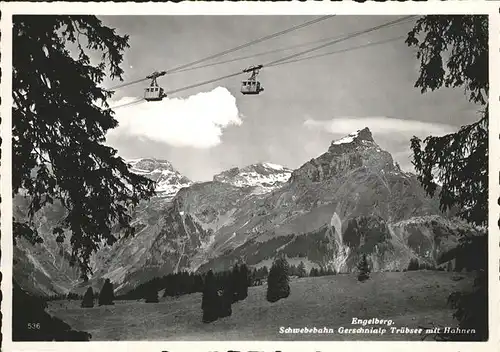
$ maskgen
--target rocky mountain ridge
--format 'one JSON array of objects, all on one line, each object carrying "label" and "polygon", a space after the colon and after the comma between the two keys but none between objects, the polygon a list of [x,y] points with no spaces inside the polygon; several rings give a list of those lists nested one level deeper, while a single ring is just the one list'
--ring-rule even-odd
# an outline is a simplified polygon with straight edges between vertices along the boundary
[{"label": "rocky mountain ridge", "polygon": [[262,194],[270,192],[284,185],[289,179],[293,171],[280,165],[265,162],[250,165],[242,168],[235,167],[214,176],[212,181],[226,183],[239,187],[255,187],[254,194]]},{"label": "rocky mountain ridge", "polygon": [[[348,272],[354,270],[359,254],[367,254],[375,270],[403,270],[412,258],[434,265],[438,257],[457,244],[457,236],[478,231],[467,224],[454,222],[440,212],[437,200],[428,198],[414,175],[402,171],[393,160],[391,155],[376,144],[369,129],[363,129],[331,143],[327,151],[293,171],[270,164],[259,164],[243,168],[232,169],[215,176],[213,181],[200,183],[174,182],[188,186],[180,187],[174,197],[157,197],[140,205],[132,214],[137,230],[135,237],[118,241],[114,246],[101,249],[93,258],[94,274],[89,284],[99,287],[104,279],[109,278],[114,282],[118,294],[154,277],[181,270],[225,270],[238,260],[244,260],[251,266],[267,265],[278,252],[286,254],[291,261],[306,261],[309,265],[334,267],[337,271]],[[154,163],[138,161],[133,167],[140,172],[163,175]],[[82,290],[89,285],[74,282],[57,285],[74,290]]]},{"label": "rocky mountain ridge", "polygon": [[165,160],[148,158],[141,158],[126,161],[131,171],[139,175],[147,177],[156,182],[155,190],[158,196],[162,197],[173,198],[181,188],[192,186],[193,182],[176,170],[169,161]]}]

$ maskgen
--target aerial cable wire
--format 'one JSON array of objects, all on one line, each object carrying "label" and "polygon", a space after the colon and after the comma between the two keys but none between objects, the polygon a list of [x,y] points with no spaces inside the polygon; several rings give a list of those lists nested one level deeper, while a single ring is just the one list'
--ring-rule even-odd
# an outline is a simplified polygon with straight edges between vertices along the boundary
[{"label": "aerial cable wire", "polygon": [[239,71],[234,73],[219,77],[201,82],[197,83],[191,85],[176,89],[165,92],[165,94],[173,94],[182,91],[194,88],[208,84],[223,80],[237,76],[241,75],[244,72],[240,71]]},{"label": "aerial cable wire", "polygon": [[[413,15],[412,16],[408,16],[367,29],[346,35],[340,38],[319,46],[276,60],[262,66],[263,68],[268,67],[273,67],[297,61],[299,60],[290,61],[292,59],[314,51],[319,50],[325,47],[339,43],[361,35],[405,21],[411,18],[418,17]],[[165,92],[165,94],[172,94],[201,86],[237,76],[243,74],[245,71],[239,71],[227,75],[196,83],[191,85]],[[110,108],[111,110],[129,105],[132,103],[128,103],[120,105]],[[134,103],[141,102],[145,98],[141,98]],[[304,60],[313,57],[305,57]],[[396,41],[396,38],[392,39]],[[368,44],[364,45],[368,47]]]},{"label": "aerial cable wire", "polygon": [[[343,38],[343,36],[335,36],[321,39],[314,41],[309,42],[286,47],[279,48],[250,55],[242,56],[235,58],[222,61],[219,61],[198,66],[186,68],[181,70],[176,71],[173,73],[179,73],[204,68],[235,62],[240,61],[246,60],[275,53],[287,51],[298,48],[309,46],[313,44],[321,43],[337,39]],[[390,26],[405,23],[413,22],[413,19],[393,24]],[[300,60],[294,60],[293,62],[302,61]]]},{"label": "aerial cable wire", "polygon": [[309,56],[302,58],[297,58],[293,60],[290,60],[280,63],[280,65],[305,61],[308,60],[327,56],[357,50],[372,46],[384,44],[396,41],[404,38],[407,36],[400,36],[392,38],[375,42],[372,42],[356,46],[325,53]]},{"label": "aerial cable wire", "polygon": [[[223,56],[236,51],[250,46],[288,33],[325,20],[333,17],[336,15],[327,15],[318,18],[287,29],[276,33],[259,38],[238,46],[206,57],[189,63],[181,65],[165,71],[166,74],[172,73],[186,68],[218,57]],[[148,78],[144,78],[133,81],[117,85],[113,87],[109,88],[109,90],[113,90],[144,81],[148,80]]]},{"label": "aerial cable wire", "polygon": [[[204,81],[180,88],[164,92],[167,95],[190,89],[205,85],[237,76],[243,74],[241,73],[243,72],[239,71],[238,72]],[[146,99],[142,98],[138,98],[137,100],[116,106],[110,108],[110,109],[114,109],[136,104]]]},{"label": "aerial cable wire", "polygon": [[176,71],[195,65],[204,61],[210,60],[233,52],[247,47],[279,36],[316,23],[333,17],[336,15],[326,15],[311,21],[306,22],[304,23],[273,34],[262,37],[231,49],[226,50],[217,54],[212,55],[196,61],[187,64],[181,65],[175,68],[168,70],[167,73],[175,72]]},{"label": "aerial cable wire", "polygon": [[180,73],[193,70],[225,64],[250,59],[275,53],[278,53],[315,44],[324,42],[332,39],[332,37],[322,39],[301,44],[299,44],[261,52],[254,54],[243,56],[238,57],[231,59],[209,63],[203,65],[192,67],[187,68],[173,72],[174,73]]},{"label": "aerial cable wire", "polygon": [[385,27],[391,26],[393,25],[418,16],[412,15],[413,16],[408,16],[380,25],[364,30],[352,33],[335,40],[331,41],[319,46],[297,53],[288,56],[280,59],[275,60],[263,66],[266,67],[271,67],[276,66],[284,62],[299,56],[315,51],[319,50],[325,47],[333,45],[343,41],[345,41],[358,36],[378,30]]},{"label": "aerial cable wire", "polygon": [[112,110],[129,106],[135,105],[145,100],[144,98],[137,98],[136,100],[129,102],[121,104],[111,107],[110,107],[105,110]]}]

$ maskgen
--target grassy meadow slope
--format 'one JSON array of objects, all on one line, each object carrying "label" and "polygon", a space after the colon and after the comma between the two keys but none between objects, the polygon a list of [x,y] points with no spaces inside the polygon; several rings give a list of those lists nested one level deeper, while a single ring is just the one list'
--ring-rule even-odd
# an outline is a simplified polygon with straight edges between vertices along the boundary
[{"label": "grassy meadow slope", "polygon": [[233,304],[231,316],[209,324],[201,323],[201,293],[175,297],[160,298],[160,304],[147,304],[142,301],[117,301],[114,306],[106,306],[82,309],[79,301],[59,301],[49,302],[49,313],[61,318],[75,329],[91,332],[93,341],[100,340],[420,340],[420,335],[386,334],[382,336],[376,335],[309,334],[303,335],[279,334],[279,327],[284,327],[351,328],[360,327],[351,325],[352,318],[368,319],[372,318],[392,319],[395,327],[442,326],[453,326],[457,323],[452,319],[452,312],[446,303],[450,293],[456,290],[464,290],[472,287],[472,274],[432,271],[417,271],[413,272],[384,272],[372,273],[371,279],[363,283],[358,282],[355,275],[350,274],[296,279],[291,282],[291,296],[272,304],[265,300],[266,286],[250,287],[247,300]]}]

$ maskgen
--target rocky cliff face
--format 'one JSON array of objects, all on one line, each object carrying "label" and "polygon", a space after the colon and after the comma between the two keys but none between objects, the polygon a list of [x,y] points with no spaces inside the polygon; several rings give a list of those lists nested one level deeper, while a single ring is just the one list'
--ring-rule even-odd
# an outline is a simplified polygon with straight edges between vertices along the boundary
[{"label": "rocky cliff face", "polygon": [[[93,259],[94,275],[90,283],[98,288],[106,277],[114,282],[118,293],[127,291],[138,284],[173,271],[189,270],[228,269],[236,260],[243,259],[250,265],[258,266],[268,264],[278,252],[283,252],[293,261],[307,260],[310,264],[333,267],[339,271],[349,272],[353,270],[360,254],[364,253],[368,255],[375,270],[405,269],[411,258],[417,258],[422,262],[433,264],[441,253],[455,246],[459,235],[477,231],[469,225],[448,220],[449,214],[441,214],[437,201],[427,197],[414,175],[402,171],[394,162],[391,155],[377,145],[368,129],[363,129],[331,144],[327,152],[292,171],[272,164],[257,164],[242,168],[235,168],[214,176],[214,181],[194,184],[175,173],[168,162],[144,160],[134,162],[131,166],[149,177],[166,176],[166,184],[175,186],[178,190],[174,197],[157,197],[141,205],[134,211],[133,218],[138,230],[134,238],[122,239],[112,247],[100,250]],[[83,290],[84,286],[73,281],[60,279],[75,290]],[[176,192],[164,185],[165,194],[171,195]]]}]

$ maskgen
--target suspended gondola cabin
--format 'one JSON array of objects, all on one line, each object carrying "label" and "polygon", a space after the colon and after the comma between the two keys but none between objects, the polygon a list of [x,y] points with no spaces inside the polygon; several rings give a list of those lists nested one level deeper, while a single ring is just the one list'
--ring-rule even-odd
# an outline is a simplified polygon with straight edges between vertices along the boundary
[{"label": "suspended gondola cabin", "polygon": [[160,87],[156,86],[150,86],[145,89],[144,99],[147,101],[161,101],[164,96],[164,89]]},{"label": "suspended gondola cabin", "polygon": [[151,79],[151,83],[149,87],[145,88],[144,99],[149,102],[154,101],[161,101],[166,95],[163,88],[159,86],[157,82],[157,78],[167,73],[163,71],[161,72],[155,72],[152,74],[146,77],[146,78]]},{"label": "suspended gondola cabin", "polygon": [[259,81],[255,80],[243,80],[242,83],[241,89],[241,93],[245,95],[256,95],[265,89],[261,86],[261,85]]},{"label": "suspended gondola cabin", "polygon": [[259,71],[263,66],[261,65],[257,65],[259,66],[253,66],[242,71],[247,73],[249,72],[251,73],[250,77],[246,80],[242,81],[241,89],[241,93],[245,95],[257,95],[264,90],[263,86],[261,84],[256,78]]}]

